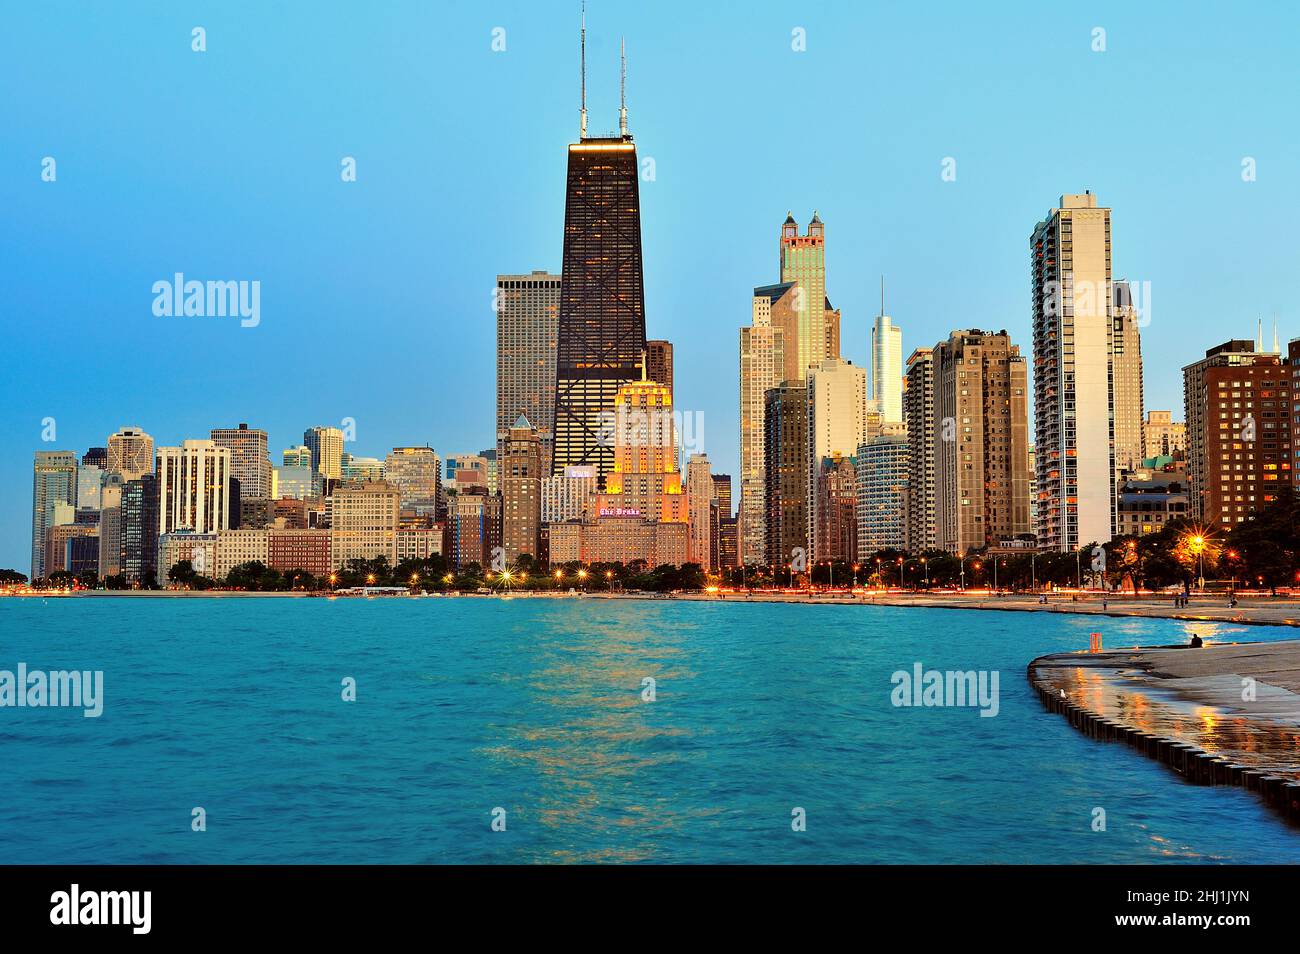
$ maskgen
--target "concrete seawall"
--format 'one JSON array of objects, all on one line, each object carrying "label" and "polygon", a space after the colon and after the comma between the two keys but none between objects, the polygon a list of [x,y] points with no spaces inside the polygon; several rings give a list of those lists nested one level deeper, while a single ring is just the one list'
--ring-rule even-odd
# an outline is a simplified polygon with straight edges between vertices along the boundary
[{"label": "concrete seawall", "polygon": [[[1097,741],[1122,743],[1169,768],[1194,785],[1236,785],[1253,792],[1292,823],[1300,824],[1300,696],[1293,691],[1300,678],[1300,640],[1274,643],[1232,644],[1194,649],[1177,647],[1053,654],[1033,660],[1028,667],[1028,680],[1047,710],[1063,715],[1074,728]],[[1243,683],[1251,687],[1249,700],[1244,699]]]}]

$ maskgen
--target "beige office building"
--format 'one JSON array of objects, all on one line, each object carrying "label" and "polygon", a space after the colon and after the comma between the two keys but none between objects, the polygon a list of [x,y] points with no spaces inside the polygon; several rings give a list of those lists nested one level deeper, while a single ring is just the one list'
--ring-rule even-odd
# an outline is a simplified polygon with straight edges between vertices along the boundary
[{"label": "beige office building", "polygon": [[[782,304],[789,296],[793,285],[755,288],[752,300],[752,326],[741,328],[739,341],[740,479],[739,536],[742,563],[761,564],[766,563],[766,490],[764,413],[767,391],[781,383],[789,370],[785,348],[785,330],[773,323],[773,307],[789,310],[788,304]],[[790,361],[796,357],[792,351]]]},{"label": "beige office building", "polygon": [[350,482],[337,487],[327,501],[330,529],[331,568],[336,571],[344,568],[351,559],[371,560],[380,556],[386,557],[392,566],[397,562],[396,536],[400,514],[400,491],[387,481]]},{"label": "beige office building", "polygon": [[[556,365],[561,276],[535,269],[531,274],[498,275],[496,282],[497,337],[496,430],[499,436],[508,431],[522,413],[537,430],[542,450],[542,465],[549,474],[551,460],[557,374]],[[504,455],[504,448],[498,442],[498,460]]]},{"label": "beige office building", "polygon": [[217,534],[214,550],[214,566],[213,578],[220,580],[227,576],[234,567],[247,563],[256,562],[269,566],[269,529],[238,529],[221,531]]},{"label": "beige office building", "polygon": [[154,439],[137,427],[124,427],[108,438],[106,472],[119,473],[125,481],[135,480],[146,474],[153,474],[155,467]]}]

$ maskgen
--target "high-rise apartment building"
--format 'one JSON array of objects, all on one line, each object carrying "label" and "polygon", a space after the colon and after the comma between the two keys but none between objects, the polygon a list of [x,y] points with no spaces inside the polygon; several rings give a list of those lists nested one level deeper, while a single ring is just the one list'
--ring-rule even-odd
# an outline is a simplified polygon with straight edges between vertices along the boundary
[{"label": "high-rise apartment building", "polygon": [[938,547],[960,555],[1029,534],[1028,483],[1027,367],[1024,359],[1005,331],[994,333],[971,330],[956,332],[933,348],[936,417],[952,426],[942,428],[935,449],[936,525]]},{"label": "high-rise apartment building", "polygon": [[871,333],[871,386],[870,397],[878,402],[883,421],[887,423],[895,423],[903,421],[903,396],[902,337],[901,330],[893,324],[892,318],[884,313],[883,284],[882,279],[882,293],[881,312],[874,320]]},{"label": "high-rise apartment building", "polygon": [[815,475],[816,487],[815,523],[813,527],[814,549],[817,560],[854,563],[858,556],[858,483],[855,457],[835,454],[818,462]]},{"label": "high-rise apartment building", "polygon": [[[763,564],[767,559],[766,510],[765,427],[764,420],[767,392],[785,380],[802,380],[802,374],[795,366],[796,355],[791,351],[788,366],[785,346],[786,330],[796,328],[791,303],[793,284],[755,288],[752,299],[752,326],[740,328],[739,356],[740,464],[740,495],[739,529],[741,557],[743,563]],[[783,313],[778,325],[773,320],[774,307]]]},{"label": "high-rise apartment building", "polygon": [[866,438],[867,386],[866,370],[840,358],[825,358],[816,366],[808,370],[806,391],[808,404],[807,419],[808,447],[807,482],[805,493],[807,500],[808,530],[807,548],[811,560],[822,560],[830,558],[818,549],[815,537],[817,527],[825,522],[825,518],[819,511],[821,500],[817,492],[817,480],[823,461],[836,458],[851,458]]},{"label": "high-rise apartment building", "polygon": [[188,530],[201,535],[231,528],[231,451],[210,440],[185,440],[180,447],[161,447],[157,449],[157,473],[159,493],[159,535]]},{"label": "high-rise apartment building", "polygon": [[1144,457],[1143,426],[1144,401],[1142,360],[1140,342],[1140,317],[1136,309],[1129,283],[1120,281],[1113,284],[1113,325],[1111,346],[1112,366],[1111,376],[1113,395],[1113,437],[1116,490],[1124,480],[1123,476],[1139,468]]},{"label": "high-rise apartment building", "polygon": [[518,418],[498,441],[501,452],[499,477],[502,506],[502,541],[506,560],[512,562],[525,554],[535,558],[539,553],[541,518],[542,447],[540,433],[521,412]]},{"label": "high-rise apartment building", "polygon": [[[856,457],[857,505],[856,517],[858,558],[864,560],[883,549],[906,549],[906,527],[904,503],[909,487],[911,447],[908,434],[902,432],[902,428],[891,428],[889,432],[872,437],[859,447]],[[915,552],[924,552],[919,547]]]},{"label": "high-rise apartment building", "polygon": [[540,519],[543,524],[557,523],[582,518],[587,513],[591,500],[598,491],[596,471],[593,466],[573,466],[565,468],[563,474],[544,477],[541,486],[541,500]]},{"label": "high-rise apartment building", "polygon": [[1186,428],[1184,422],[1172,420],[1172,412],[1167,410],[1152,410],[1147,412],[1143,426],[1144,458],[1171,457],[1179,460],[1185,455],[1186,443]]},{"label": "high-rise apartment building", "polygon": [[442,462],[434,450],[426,446],[404,446],[393,448],[384,460],[384,479],[399,490],[402,508],[423,514],[436,515],[442,488]]},{"label": "high-rise apartment building", "polygon": [[56,525],[55,508],[58,503],[73,509],[77,506],[77,458],[74,452],[56,451],[35,452],[33,476],[31,559],[31,580],[43,579],[47,574],[46,558],[49,530]]},{"label": "high-rise apartment building", "polygon": [[710,462],[706,454],[696,453],[690,455],[687,462],[686,485],[689,529],[688,544],[688,561],[697,563],[707,571],[715,566],[714,541],[714,516],[716,508]]},{"label": "high-rise apartment building", "polygon": [[1034,229],[1030,241],[1033,306],[1036,474],[1039,502],[1039,544],[1043,549],[1066,552],[1111,539],[1116,497],[1112,426],[1114,407],[1112,377],[1111,209],[1098,206],[1095,194],[1063,195],[1059,204]]},{"label": "high-rise apartment building", "polygon": [[[498,435],[507,431],[522,413],[538,431],[543,453],[543,467],[549,472],[555,404],[557,341],[562,278],[542,270],[535,270],[530,274],[497,275],[496,284],[497,355],[496,428]],[[498,445],[499,455],[505,451]]]},{"label": "high-rise apartment building", "polygon": [[267,433],[261,429],[250,429],[246,423],[240,423],[237,428],[213,428],[210,433],[211,440],[216,445],[230,450],[230,475],[239,481],[241,498],[265,499],[271,497],[272,483],[272,466],[268,452]]},{"label": "high-rise apartment building", "polygon": [[124,427],[108,438],[106,471],[120,474],[126,482],[154,472],[155,465],[154,442],[152,437],[137,427]]},{"label": "high-rise apartment building", "polygon": [[808,540],[808,490],[810,466],[807,385],[802,381],[786,381],[767,391],[765,410],[765,527],[767,536],[766,564],[784,566],[802,558],[806,563]]},{"label": "high-rise apartment building", "polygon": [[929,348],[916,348],[907,360],[906,385],[903,396],[904,415],[908,445],[907,463],[908,467],[903,550],[920,553],[937,548],[935,467],[936,453],[935,447],[940,435],[935,413],[935,391],[933,350]]},{"label": "high-rise apartment building", "polygon": [[[315,426],[304,431],[303,445],[310,451],[310,461],[315,473],[326,479],[342,479],[342,460],[344,437],[343,432],[338,428],[326,426]],[[286,453],[285,464],[289,463]]]},{"label": "high-rise apartment building", "polygon": [[454,565],[463,568],[475,563],[489,571],[498,562],[494,558],[501,543],[502,497],[488,494],[486,486],[476,486],[450,496],[448,503],[448,524],[449,558]]},{"label": "high-rise apartment building", "polygon": [[330,536],[331,568],[336,571],[345,568],[351,559],[371,560],[384,556],[392,567],[397,563],[396,535],[400,516],[400,491],[387,481],[346,482],[335,487],[327,502]]},{"label": "high-rise apartment building", "polygon": [[1292,485],[1294,468],[1291,421],[1292,368],[1278,353],[1264,352],[1247,339],[1231,340],[1208,350],[1204,358],[1183,368],[1187,447],[1187,474],[1191,518],[1206,526],[1226,532],[1275,498],[1280,488]]},{"label": "high-rise apartment building", "polygon": [[108,473],[104,476],[101,492],[100,525],[100,538],[98,576],[102,578],[121,574],[122,524],[122,495],[126,485],[119,473]]}]

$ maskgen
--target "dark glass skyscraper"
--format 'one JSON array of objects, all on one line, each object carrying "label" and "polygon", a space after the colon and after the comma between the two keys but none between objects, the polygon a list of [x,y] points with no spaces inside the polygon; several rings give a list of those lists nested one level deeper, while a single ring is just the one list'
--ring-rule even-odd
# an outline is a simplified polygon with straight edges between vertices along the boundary
[{"label": "dark glass skyscraper", "polygon": [[601,480],[614,466],[613,442],[601,440],[602,412],[613,413],[615,395],[620,385],[639,380],[646,341],[637,157],[631,135],[615,138],[586,138],[569,146],[561,286],[557,344],[557,377],[552,474],[560,475],[568,465],[595,465]]}]

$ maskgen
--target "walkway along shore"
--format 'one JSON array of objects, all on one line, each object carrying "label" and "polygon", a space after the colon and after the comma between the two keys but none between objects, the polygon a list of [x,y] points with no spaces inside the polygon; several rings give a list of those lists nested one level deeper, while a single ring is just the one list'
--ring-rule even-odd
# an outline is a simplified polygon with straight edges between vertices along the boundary
[{"label": "walkway along shore", "polygon": [[1190,783],[1206,785],[1236,785],[1259,794],[1266,803],[1294,823],[1300,824],[1300,639],[1266,643],[1233,643],[1200,647],[1166,647],[1052,654],[1035,659],[1028,666],[1028,680],[1048,710],[1065,716],[1074,727],[1095,740],[1125,743],[1183,776]]},{"label": "walkway along shore", "polygon": [[[1300,599],[1287,598],[1243,597],[1235,608],[1229,608],[1222,598],[1192,596],[1189,606],[1177,608],[1170,597],[1110,595],[1104,603],[1099,593],[1085,593],[1077,601],[1061,593],[1052,594],[1046,604],[1039,603],[1037,596],[1029,594],[992,595],[985,592],[919,593],[868,590],[817,592],[774,591],[658,594],[646,592],[611,592],[593,589],[584,594],[550,590],[514,590],[484,594],[468,592],[423,594],[421,600],[447,597],[508,598],[651,600],[666,599],[730,603],[773,602],[825,605],[871,605],[949,609],[1064,613],[1116,617],[1159,618],[1188,621],[1300,627]],[[71,592],[34,592],[14,595],[18,598],[125,598],[129,599],[276,598],[331,598],[334,594],[297,592],[131,590],[121,591],[90,590]],[[345,598],[417,598],[408,596],[361,597],[353,595]]]}]

